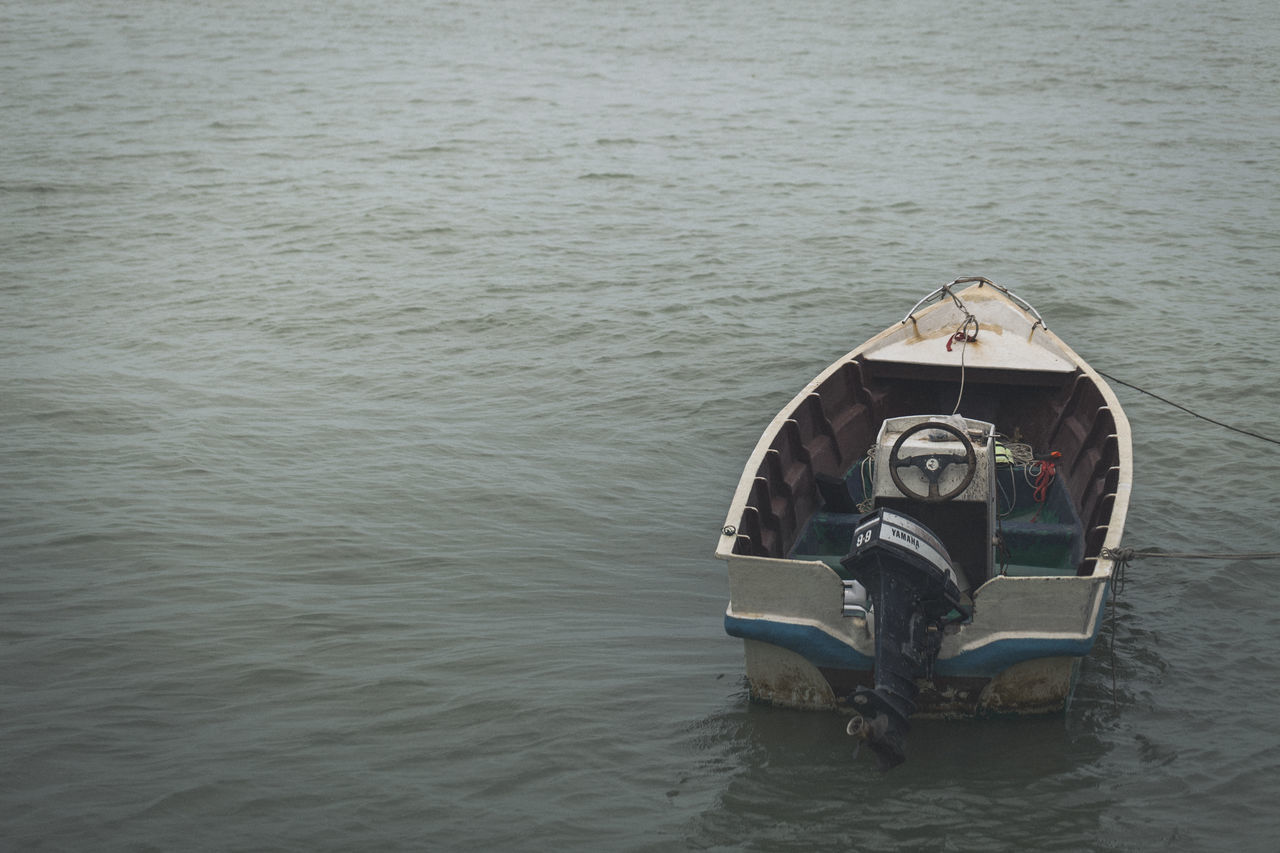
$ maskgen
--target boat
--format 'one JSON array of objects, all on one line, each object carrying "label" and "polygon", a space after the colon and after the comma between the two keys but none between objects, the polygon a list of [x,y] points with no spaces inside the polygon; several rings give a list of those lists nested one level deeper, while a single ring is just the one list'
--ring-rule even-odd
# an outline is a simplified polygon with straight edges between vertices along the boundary
[{"label": "boat", "polygon": [[1096,642],[1117,568],[1132,479],[1131,429],[1117,398],[1104,379],[1054,333],[1030,303],[984,277],[951,280],[920,300],[903,318],[821,371],[771,420],[748,458],[714,552],[728,564],[729,600],[724,619],[727,634],[743,639],[746,677],[751,699],[790,708],[848,713],[848,732],[869,746],[883,770],[905,761],[910,718],[1048,714],[1067,708],[1084,658]]}]

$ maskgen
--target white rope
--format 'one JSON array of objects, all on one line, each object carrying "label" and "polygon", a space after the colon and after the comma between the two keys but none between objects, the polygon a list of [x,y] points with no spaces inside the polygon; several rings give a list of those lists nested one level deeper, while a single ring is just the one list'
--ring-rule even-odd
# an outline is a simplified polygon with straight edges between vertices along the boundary
[{"label": "white rope", "polygon": [[1034,460],[1034,452],[1032,446],[1026,443],[1001,443],[1007,454],[1013,463],[1021,465],[1027,465]]},{"label": "white rope", "polygon": [[965,354],[970,337],[967,330],[972,323],[975,339],[979,329],[977,318],[966,310],[966,316],[952,338],[961,341],[960,365],[961,375],[960,388],[952,415],[957,414],[963,395],[965,384]]},{"label": "white rope", "polygon": [[858,511],[863,514],[873,511],[875,507],[874,482],[874,465],[877,446],[873,444],[868,449],[867,454],[860,464],[859,476],[862,480],[864,491],[864,499],[857,504]]}]

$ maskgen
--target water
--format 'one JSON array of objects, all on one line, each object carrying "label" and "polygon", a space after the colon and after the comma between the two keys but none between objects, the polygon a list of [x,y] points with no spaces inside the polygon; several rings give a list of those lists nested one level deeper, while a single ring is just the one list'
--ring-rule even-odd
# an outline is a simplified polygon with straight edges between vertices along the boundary
[{"label": "water", "polygon": [[[723,636],[724,570],[710,555],[740,467],[766,421],[806,380],[952,276],[985,274],[1024,295],[1095,366],[1230,422],[1280,434],[1272,301],[1280,285],[1280,16],[1269,2],[1075,3],[450,3],[85,3],[0,3],[0,298],[0,847],[57,850],[1271,850],[1280,825],[1276,565],[1264,562],[1149,560],[1137,563],[1068,713],[1048,719],[917,724],[909,764],[885,777],[853,752],[838,716],[775,711],[747,703],[739,643]],[[1127,543],[1178,551],[1279,551],[1275,452],[1120,388],[1135,429],[1136,483]]]}]

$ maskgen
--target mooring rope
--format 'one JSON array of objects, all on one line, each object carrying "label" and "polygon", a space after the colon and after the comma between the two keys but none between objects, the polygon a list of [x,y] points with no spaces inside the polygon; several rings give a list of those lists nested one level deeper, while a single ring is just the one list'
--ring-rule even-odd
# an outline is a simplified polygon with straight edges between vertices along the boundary
[{"label": "mooring rope", "polygon": [[1228,424],[1214,419],[1194,411],[1184,406],[1131,383],[1121,380],[1101,371],[1096,371],[1102,376],[1108,380],[1143,393],[1205,421],[1238,433],[1275,444],[1280,445],[1280,440]]},{"label": "mooring rope", "polygon": [[1214,553],[1199,553],[1171,552],[1156,550],[1137,550],[1125,548],[1103,549],[1099,555],[1106,559],[1112,559],[1118,563],[1125,564],[1136,558],[1153,557],[1165,557],[1175,559],[1255,560],[1280,558],[1280,552]]},{"label": "mooring rope", "polygon": [[1124,590],[1126,582],[1126,571],[1133,559],[1148,557],[1166,557],[1176,559],[1258,560],[1280,558],[1280,552],[1222,553],[1202,553],[1168,552],[1153,550],[1137,550],[1130,548],[1121,547],[1116,549],[1104,548],[1100,551],[1100,558],[1112,560],[1115,564],[1114,578],[1111,586],[1109,624],[1109,650],[1113,707],[1118,708],[1115,647],[1117,630],[1116,619],[1118,597]]},{"label": "mooring rope", "polygon": [[[1112,560],[1115,565],[1114,580],[1111,586],[1110,629],[1109,656],[1110,656],[1113,705],[1118,708],[1115,647],[1116,639],[1116,602],[1126,583],[1126,570],[1134,559],[1161,557],[1172,559],[1195,560],[1263,560],[1280,559],[1280,552],[1234,552],[1200,553],[1163,551],[1152,549],[1137,550],[1132,548],[1121,547],[1113,549],[1102,548],[1099,557]],[[1280,445],[1279,439],[1245,429],[1211,418],[1141,387],[1110,375],[1102,371],[1097,371],[1101,376],[1110,381],[1142,393],[1204,421],[1237,433],[1270,443]]]},{"label": "mooring rope", "polygon": [[[1154,549],[1138,550],[1122,547],[1114,549],[1102,549],[1100,556],[1105,559],[1112,559],[1117,565],[1117,576],[1122,586],[1124,569],[1134,558],[1161,557],[1176,559],[1255,560],[1280,559],[1280,552],[1231,552],[1197,553],[1163,551]],[[1203,415],[1184,406],[1131,383],[1121,380],[1101,371],[1097,372],[1106,379],[1152,397],[1202,420],[1238,433],[1279,445],[1280,440],[1231,425]]]}]

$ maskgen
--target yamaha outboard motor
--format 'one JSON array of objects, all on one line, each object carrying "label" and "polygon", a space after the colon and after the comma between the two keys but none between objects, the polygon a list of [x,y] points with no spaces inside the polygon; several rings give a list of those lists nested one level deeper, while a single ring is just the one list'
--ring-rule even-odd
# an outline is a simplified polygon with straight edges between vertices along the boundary
[{"label": "yamaha outboard motor", "polygon": [[973,610],[963,602],[955,568],[941,541],[930,530],[903,513],[883,508],[864,517],[856,529],[851,552],[841,563],[867,590],[873,607],[875,638],[875,688],[858,687],[851,699],[856,713],[849,725],[849,733],[861,737],[874,752],[883,771],[905,761],[905,737],[909,729],[908,718],[915,710],[916,678],[929,678],[942,641],[942,629],[947,623],[971,618]]}]

